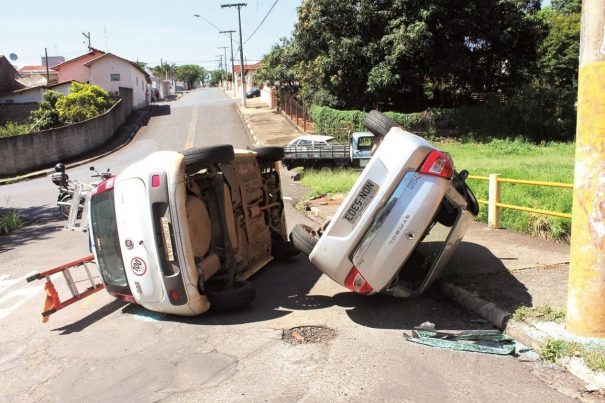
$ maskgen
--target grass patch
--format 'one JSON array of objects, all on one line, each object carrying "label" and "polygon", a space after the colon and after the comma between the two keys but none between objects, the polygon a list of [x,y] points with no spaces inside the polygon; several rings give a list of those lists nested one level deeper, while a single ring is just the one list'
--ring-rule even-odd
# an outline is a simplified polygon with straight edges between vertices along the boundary
[{"label": "grass patch", "polygon": [[[504,178],[554,182],[573,183],[575,143],[552,142],[541,144],[534,144],[521,139],[514,140],[493,140],[487,143],[478,143],[474,142],[456,143],[449,142],[436,144],[441,148],[450,153],[458,170],[467,169],[471,175],[487,176],[493,173],[497,173]],[[501,188],[501,202],[503,203],[567,213],[571,213],[572,203],[572,190],[502,183]],[[549,239],[564,241],[569,239],[571,224],[570,220],[505,209],[501,209],[501,226],[521,232]],[[478,199],[488,200],[488,181],[469,180],[468,184],[472,188]],[[478,220],[487,223],[487,208],[482,204]]]},{"label": "grass patch", "polygon": [[565,319],[566,313],[565,311],[553,308],[547,305],[544,305],[536,307],[531,307],[523,306],[516,309],[512,317],[513,320],[518,321],[524,321],[527,319],[535,319],[543,321],[548,321],[560,323]]},{"label": "grass patch", "polygon": [[[467,169],[471,175],[486,176],[493,173],[498,173],[504,178],[569,183],[573,182],[575,143],[552,142],[540,144],[534,144],[521,139],[512,140],[492,140],[488,142],[461,142],[443,141],[435,144],[451,154],[457,170]],[[501,203],[569,213],[572,207],[572,190],[565,189],[503,183],[501,189]],[[501,226],[506,228],[540,237],[564,242],[570,240],[571,220],[505,209],[501,209]],[[331,193],[348,192],[361,171],[341,169],[328,172],[304,170],[300,183],[312,190],[308,197]],[[468,179],[467,183],[479,199],[488,200],[488,181]],[[477,221],[487,223],[487,206],[481,205]]]},{"label": "grass patch", "polygon": [[586,347],[576,342],[549,338],[544,343],[539,353],[540,357],[545,360],[553,363],[562,358],[575,356],[576,357],[581,357],[588,368],[597,372],[605,372],[605,350],[594,349]]},{"label": "grass patch", "polygon": [[6,234],[10,232],[23,226],[23,222],[21,217],[19,213],[15,209],[1,216],[0,217],[0,234]]},{"label": "grass patch", "polygon": [[323,194],[346,193],[350,190],[361,171],[346,169],[323,170],[305,169],[299,182],[306,187],[310,188],[311,192],[307,196],[308,199]]}]

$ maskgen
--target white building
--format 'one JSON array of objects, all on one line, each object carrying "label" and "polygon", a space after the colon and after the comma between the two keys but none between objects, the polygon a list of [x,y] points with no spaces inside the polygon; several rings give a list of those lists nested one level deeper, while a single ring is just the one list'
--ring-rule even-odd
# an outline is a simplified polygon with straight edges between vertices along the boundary
[{"label": "white building", "polygon": [[72,81],[66,81],[68,82],[59,83],[48,86],[43,85],[17,90],[11,93],[0,96],[0,104],[5,103],[39,103],[42,101],[44,92],[48,90],[53,90],[61,93],[67,95],[69,91]]},{"label": "white building", "polygon": [[146,106],[149,102],[149,87],[151,80],[148,74],[140,67],[135,63],[110,53],[107,53],[83,64],[83,66],[90,68],[90,83],[97,85],[112,93],[118,93],[119,86],[133,89],[133,103],[134,109],[139,109]]}]

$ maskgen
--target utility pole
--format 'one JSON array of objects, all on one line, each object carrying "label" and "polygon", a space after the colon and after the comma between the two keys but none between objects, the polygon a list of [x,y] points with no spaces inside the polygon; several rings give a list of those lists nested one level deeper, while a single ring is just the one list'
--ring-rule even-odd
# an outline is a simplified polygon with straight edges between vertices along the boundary
[{"label": "utility pole", "polygon": [[241,92],[243,106],[246,107],[246,100],[245,93],[246,93],[244,77],[245,71],[243,51],[243,44],[241,22],[241,8],[248,5],[245,3],[231,3],[229,4],[222,4],[220,8],[229,7],[236,7],[238,11],[239,32],[240,42],[240,64],[241,74],[242,94]]},{"label": "utility pole", "polygon": [[226,31],[219,31],[219,33],[229,34],[230,38],[231,55],[231,59],[232,85],[233,96],[235,97],[235,90],[236,92],[235,83],[235,73],[234,68],[233,47],[233,41],[232,34],[236,32],[235,30],[230,30]]},{"label": "utility pole", "polygon": [[217,57],[219,62],[219,69],[221,72],[221,87],[223,86],[224,78],[223,66],[222,59],[223,55],[217,55],[214,57]]},{"label": "utility pole", "polygon": [[47,49],[45,46],[45,62],[46,66],[47,86],[50,85],[50,77],[49,73],[48,58]]},{"label": "utility pole", "polygon": [[88,41],[88,49],[91,50],[91,36],[89,31],[88,33],[82,32],[82,34]]},{"label": "utility pole", "polygon": [[226,87],[227,79],[227,56],[226,51],[227,47],[225,46],[221,47],[216,47],[219,49],[223,49],[224,51],[224,57],[223,72],[225,84]]},{"label": "utility pole", "polygon": [[582,10],[578,91],[575,172],[572,216],[571,249],[566,322],[568,332],[575,335],[600,338],[605,338],[605,132],[605,56],[605,39],[603,34],[605,26],[605,2],[601,0],[582,0]]}]

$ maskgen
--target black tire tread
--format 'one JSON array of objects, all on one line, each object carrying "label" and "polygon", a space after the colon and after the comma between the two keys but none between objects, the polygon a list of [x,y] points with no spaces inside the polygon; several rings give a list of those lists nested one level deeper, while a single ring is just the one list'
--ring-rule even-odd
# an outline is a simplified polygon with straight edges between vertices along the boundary
[{"label": "black tire tread", "polygon": [[395,127],[399,127],[399,125],[389,118],[376,110],[372,110],[365,116],[364,121],[364,125],[370,132],[376,136],[380,137],[384,137],[389,132],[391,128]]},{"label": "black tire tread", "polygon": [[292,242],[297,249],[304,254],[309,255],[312,251],[316,244],[318,240],[317,238],[313,236],[310,232],[312,228],[306,225],[302,224],[296,224],[291,233],[291,238]]},{"label": "black tire tread", "polygon": [[279,161],[283,159],[284,155],[284,151],[283,147],[273,146],[261,146],[254,149],[257,154],[257,158],[270,161]]},{"label": "black tire tread", "polygon": [[189,174],[196,172],[202,168],[209,165],[219,163],[228,162],[234,159],[235,157],[233,146],[229,145],[217,145],[215,146],[190,148],[183,151],[180,153],[184,156],[186,167],[186,172]]}]

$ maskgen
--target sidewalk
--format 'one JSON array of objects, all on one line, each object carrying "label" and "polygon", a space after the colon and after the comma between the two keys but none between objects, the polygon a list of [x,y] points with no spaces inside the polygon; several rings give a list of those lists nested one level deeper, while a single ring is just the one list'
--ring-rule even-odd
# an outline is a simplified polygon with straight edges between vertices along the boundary
[{"label": "sidewalk", "polygon": [[[448,265],[448,269],[437,286],[444,294],[478,314],[522,343],[539,351],[548,338],[572,340],[582,343],[596,342],[589,339],[574,337],[566,333],[563,323],[544,322],[537,319],[517,322],[510,319],[516,309],[523,306],[534,307],[546,306],[564,311],[566,306],[569,260],[569,246],[503,229],[489,230],[485,224],[474,222],[470,227],[459,249]],[[258,99],[248,100],[248,108],[239,107],[243,119],[257,144],[284,145],[291,139],[302,134],[287,118],[271,110]],[[593,372],[573,358],[559,362],[594,389],[605,389],[605,376]],[[335,214],[340,202],[338,198],[334,200],[311,203],[308,207],[310,218],[322,225]]]}]

